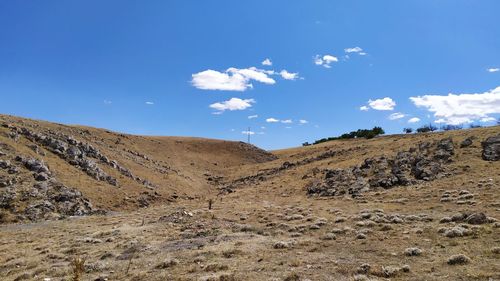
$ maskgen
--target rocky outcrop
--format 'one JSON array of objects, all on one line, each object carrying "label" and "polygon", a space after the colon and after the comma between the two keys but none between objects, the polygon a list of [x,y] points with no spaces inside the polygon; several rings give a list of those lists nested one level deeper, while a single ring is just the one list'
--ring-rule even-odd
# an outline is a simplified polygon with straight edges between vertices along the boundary
[{"label": "rocky outcrop", "polygon": [[380,188],[385,189],[397,186],[403,186],[413,184],[419,181],[429,181],[442,176],[445,169],[444,165],[450,162],[451,158],[454,154],[454,145],[451,138],[445,138],[433,144],[428,142],[422,143],[417,147],[409,150],[397,153],[396,156],[389,158],[384,156],[369,158],[365,159],[361,165],[353,167],[349,169],[327,169],[323,171],[323,178],[312,182],[306,187],[307,193],[311,195],[315,194],[321,196],[331,196],[349,194],[355,196],[363,192]]},{"label": "rocky outcrop", "polygon": [[[18,174],[22,168],[22,173],[33,173],[33,180],[23,179],[18,182],[18,177],[12,177],[8,178],[0,175],[0,186],[3,187],[0,191],[0,211],[10,213],[19,221],[27,220],[32,221],[37,221],[47,219],[57,219],[69,216],[79,216],[92,214],[96,212],[89,200],[84,197],[81,193],[75,189],[66,186],[60,182],[55,178],[47,165],[42,161],[38,159],[30,157],[26,157],[18,155],[13,163],[8,160],[0,160],[0,169],[11,171],[15,169]],[[18,162],[20,166],[13,164]]]},{"label": "rocky outcrop", "polygon": [[498,136],[493,136],[488,138],[484,141],[481,143],[483,149],[482,153],[482,157],[484,160],[491,161],[499,161],[500,159],[500,135],[496,135]]},{"label": "rocky outcrop", "polygon": [[100,152],[99,150],[90,144],[78,140],[71,136],[60,133],[56,133],[49,130],[44,133],[36,132],[24,127],[20,128],[9,124],[4,124],[4,127],[10,128],[11,132],[25,137],[34,143],[33,148],[37,154],[44,154],[40,147],[42,147],[57,155],[75,167],[81,170],[93,178],[100,181],[105,181],[111,185],[115,186],[119,185],[117,179],[106,173],[98,164],[107,165],[121,173],[123,175],[132,179],[149,188],[157,187],[149,181],[133,175],[128,169],[118,164],[117,160],[111,160]]},{"label": "rocky outcrop", "polygon": [[281,166],[273,168],[261,170],[260,172],[253,175],[248,176],[236,179],[228,183],[224,183],[218,188],[221,194],[233,192],[235,188],[244,185],[251,185],[264,180],[275,177],[289,170],[305,165],[331,158],[335,157],[339,157],[361,149],[361,147],[357,147],[353,148],[337,150],[330,150],[313,157],[310,157],[294,162],[285,161]]}]

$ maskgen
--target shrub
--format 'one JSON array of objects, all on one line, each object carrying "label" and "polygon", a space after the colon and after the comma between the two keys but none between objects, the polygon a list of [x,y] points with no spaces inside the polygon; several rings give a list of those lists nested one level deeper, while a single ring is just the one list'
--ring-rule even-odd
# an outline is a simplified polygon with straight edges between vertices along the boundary
[{"label": "shrub", "polygon": [[[318,140],[317,140],[312,144],[317,144],[329,141],[341,139],[345,139],[362,138],[370,139],[375,137],[379,135],[385,134],[385,131],[380,127],[375,126],[377,127],[375,127],[371,129],[359,129],[355,131],[352,131],[348,133],[345,133],[337,137],[333,137],[325,138]],[[303,146],[305,146],[304,143]]]},{"label": "shrub", "polygon": [[425,125],[421,127],[416,130],[417,133],[421,133],[432,132],[437,130],[437,127],[431,124],[427,125]]},{"label": "shrub", "polygon": [[463,129],[463,126],[461,125],[443,125],[442,127],[441,125],[441,130],[446,131],[454,130],[458,130]]},{"label": "shrub", "polygon": [[409,134],[413,132],[413,129],[411,128],[404,128],[403,131],[405,134]]}]

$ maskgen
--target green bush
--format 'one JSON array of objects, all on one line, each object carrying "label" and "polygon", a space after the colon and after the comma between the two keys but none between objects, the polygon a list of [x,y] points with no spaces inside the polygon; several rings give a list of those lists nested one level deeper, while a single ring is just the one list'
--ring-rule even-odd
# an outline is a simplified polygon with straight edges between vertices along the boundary
[{"label": "green bush", "polygon": [[337,137],[333,137],[325,138],[318,140],[317,140],[312,144],[317,144],[325,142],[330,141],[341,139],[345,139],[362,138],[370,139],[375,137],[379,135],[385,134],[385,131],[380,127],[375,126],[377,127],[375,127],[371,129],[359,129],[356,131],[352,131],[348,133],[345,133]]}]

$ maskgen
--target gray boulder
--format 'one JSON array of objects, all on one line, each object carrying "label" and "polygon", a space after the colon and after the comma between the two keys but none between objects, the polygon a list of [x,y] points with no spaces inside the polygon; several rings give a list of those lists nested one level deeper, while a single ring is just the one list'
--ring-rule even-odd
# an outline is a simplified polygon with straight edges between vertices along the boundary
[{"label": "gray boulder", "polygon": [[500,133],[499,135],[487,138],[486,140],[481,143],[483,149],[482,153],[482,157],[484,160],[491,161],[499,161],[500,159]]},{"label": "gray boulder", "polygon": [[50,178],[49,177],[46,173],[42,172],[40,173],[34,174],[35,180],[40,181],[46,181]]},{"label": "gray boulder", "polygon": [[0,168],[2,169],[6,169],[10,167],[11,166],[10,161],[6,160],[0,160]]},{"label": "gray boulder", "polygon": [[469,137],[465,139],[460,143],[460,148],[463,148],[471,146],[473,143],[473,139],[475,138],[471,137]]},{"label": "gray boulder", "polygon": [[483,213],[475,213],[473,214],[472,214],[466,218],[466,222],[470,224],[474,224],[475,225],[488,223],[488,219],[486,215]]}]

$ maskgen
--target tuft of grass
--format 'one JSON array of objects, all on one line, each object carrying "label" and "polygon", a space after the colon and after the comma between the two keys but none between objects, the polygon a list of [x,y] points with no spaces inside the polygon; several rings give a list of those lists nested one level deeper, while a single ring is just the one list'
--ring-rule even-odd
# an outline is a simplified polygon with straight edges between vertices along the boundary
[{"label": "tuft of grass", "polygon": [[286,277],[285,277],[284,281],[298,281],[300,280],[300,276],[296,273],[294,272],[290,274]]},{"label": "tuft of grass", "polygon": [[84,271],[85,262],[85,258],[79,257],[74,257],[71,263],[72,273],[72,281],[78,281],[82,280],[83,275]]}]

